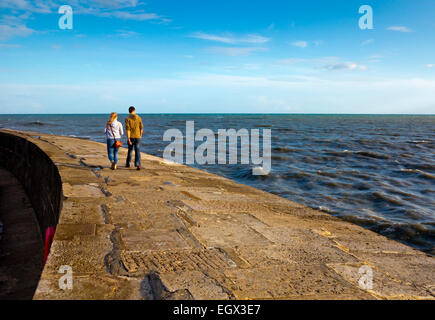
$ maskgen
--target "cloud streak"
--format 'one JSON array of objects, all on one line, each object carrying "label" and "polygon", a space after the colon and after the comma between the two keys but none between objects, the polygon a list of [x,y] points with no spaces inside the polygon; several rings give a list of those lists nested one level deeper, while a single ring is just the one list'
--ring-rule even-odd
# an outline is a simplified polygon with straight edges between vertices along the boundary
[{"label": "cloud streak", "polygon": [[296,42],[292,42],[291,45],[297,47],[301,48],[305,48],[309,46],[307,45],[309,45],[307,41],[294,41]]},{"label": "cloud streak", "polygon": [[361,46],[365,46],[370,44],[374,42],[374,39],[370,39],[363,41],[361,44]]},{"label": "cloud streak", "polygon": [[322,40],[310,41],[301,40],[297,41],[294,41],[289,44],[295,47],[301,48],[303,49],[308,47],[311,45],[313,45],[317,47],[323,44],[323,42]]},{"label": "cloud streak", "polygon": [[331,71],[350,70],[363,70],[363,71],[367,70],[367,67],[365,65],[361,65],[356,63],[350,62],[338,62],[340,63],[335,63],[327,64],[325,67],[325,69]]},{"label": "cloud streak", "polygon": [[48,13],[52,12],[52,10],[54,3],[51,1],[43,1],[37,0],[30,2],[32,1],[22,0],[2,0],[0,3],[0,8],[15,10],[22,10],[27,12],[36,13]]},{"label": "cloud streak", "polygon": [[286,65],[290,66],[303,64],[305,68],[306,67],[318,70],[320,69],[330,71],[352,71],[359,70],[363,71],[367,70],[367,66],[359,63],[353,62],[343,62],[340,58],[336,57],[323,57],[321,58],[308,59],[306,58],[295,58],[281,59],[274,62],[278,65]]},{"label": "cloud streak", "polygon": [[[105,0],[92,0],[88,1],[80,0],[75,0],[68,3],[73,9],[74,14],[85,14],[108,18],[115,18],[125,20],[134,20],[138,21],[155,20],[166,23],[172,21],[169,19],[161,15],[154,13],[146,12],[142,9],[143,3],[140,3],[136,0],[115,0],[111,1]],[[0,8],[23,11],[30,13],[39,13],[43,14],[52,13],[57,13],[57,11],[60,6],[65,4],[65,1],[50,0],[46,1],[37,0],[33,1],[21,0],[2,0],[0,3]]]},{"label": "cloud streak", "polygon": [[0,49],[3,48],[18,48],[22,47],[22,45],[16,44],[6,44],[0,43]]},{"label": "cloud streak", "polygon": [[387,30],[392,31],[400,32],[405,33],[409,33],[413,31],[409,28],[405,26],[391,26],[387,28]]},{"label": "cloud streak", "polygon": [[128,30],[116,30],[118,36],[125,38],[128,38],[140,35],[140,34],[134,31]]},{"label": "cloud streak", "polygon": [[219,42],[229,44],[263,44],[269,42],[271,38],[267,38],[259,35],[254,34],[250,34],[244,37],[237,38],[231,35],[218,35],[210,34],[202,32],[196,32],[189,35],[192,39],[193,38],[209,41]]},{"label": "cloud streak", "polygon": [[0,19],[0,41],[7,40],[16,37],[21,37],[28,36],[36,32],[36,31],[32,29],[27,27],[23,20],[25,18],[18,16],[19,17],[7,15],[3,15]]},{"label": "cloud streak", "polygon": [[[37,112],[42,113],[57,109],[59,100],[65,101],[65,105],[75,112],[89,112],[89,107],[94,106],[92,112],[107,112],[108,98],[116,105],[122,105],[126,95],[131,100],[158,106],[161,112],[177,112],[181,106],[197,112],[204,112],[204,99],[211,101],[221,101],[221,104],[213,105],[213,112],[235,112],[233,110],[263,112],[270,110],[285,112],[288,106],[300,105],[294,111],[306,113],[318,111],[319,97],[327,108],[321,110],[334,113],[349,113],[349,104],[354,106],[353,112],[378,113],[405,113],[414,112],[427,113],[432,110],[435,96],[435,81],[422,79],[396,78],[377,78],[369,77],[362,79],[324,79],[315,77],[303,79],[279,80],[264,76],[245,76],[204,73],[206,74],[181,74],[177,77],[163,78],[145,78],[126,81],[118,80],[71,84],[22,84],[0,83],[0,103],[6,107],[0,111],[14,113],[18,108],[24,112]],[[241,109],[241,105],[251,105],[259,98],[259,109]],[[386,100],[390,101],[390,107],[385,109]],[[164,96],[167,100],[167,104],[161,103]]]},{"label": "cloud streak", "polygon": [[209,47],[208,49],[207,47],[207,52],[215,54],[220,54],[228,56],[244,56],[249,55],[255,52],[260,52],[265,51],[268,49],[261,47]]}]

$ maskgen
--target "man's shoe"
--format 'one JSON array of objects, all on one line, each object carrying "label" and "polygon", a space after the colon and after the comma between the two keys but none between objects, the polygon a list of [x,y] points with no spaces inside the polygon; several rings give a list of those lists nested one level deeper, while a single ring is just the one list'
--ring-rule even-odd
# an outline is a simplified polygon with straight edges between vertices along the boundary
[{"label": "man's shoe", "polygon": [[124,167],[129,168],[130,168],[130,165],[128,164]]},{"label": "man's shoe", "polygon": [[116,169],[116,163],[113,161],[111,165],[111,169],[114,170]]},{"label": "man's shoe", "polygon": [[140,171],[141,169],[140,165],[139,168],[138,166],[136,170]]}]

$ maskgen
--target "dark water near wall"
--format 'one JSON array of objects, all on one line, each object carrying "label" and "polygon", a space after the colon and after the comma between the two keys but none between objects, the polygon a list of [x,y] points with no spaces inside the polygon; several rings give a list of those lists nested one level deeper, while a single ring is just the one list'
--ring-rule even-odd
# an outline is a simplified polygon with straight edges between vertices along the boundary
[{"label": "dark water near wall", "polygon": [[[238,165],[207,165],[198,167],[287,198],[307,206],[320,209],[354,222],[394,239],[399,240],[434,255],[435,232],[435,116],[395,116],[347,115],[143,115],[145,130],[142,151],[161,157],[168,142],[162,141],[163,133],[170,128],[177,128],[185,132],[185,120],[195,120],[195,129],[208,128],[216,132],[220,128],[272,129],[272,172],[267,176],[252,176],[252,166]],[[65,135],[70,135],[104,142],[103,129],[108,115],[0,115],[0,127]],[[120,115],[122,123],[126,115]]]}]

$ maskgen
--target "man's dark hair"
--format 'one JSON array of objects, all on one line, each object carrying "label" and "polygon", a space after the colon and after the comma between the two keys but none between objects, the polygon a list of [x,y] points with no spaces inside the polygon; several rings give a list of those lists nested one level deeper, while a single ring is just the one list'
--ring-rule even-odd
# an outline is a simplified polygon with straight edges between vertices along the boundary
[{"label": "man's dark hair", "polygon": [[135,108],[132,106],[130,106],[129,109],[129,113],[131,113],[135,111]]}]

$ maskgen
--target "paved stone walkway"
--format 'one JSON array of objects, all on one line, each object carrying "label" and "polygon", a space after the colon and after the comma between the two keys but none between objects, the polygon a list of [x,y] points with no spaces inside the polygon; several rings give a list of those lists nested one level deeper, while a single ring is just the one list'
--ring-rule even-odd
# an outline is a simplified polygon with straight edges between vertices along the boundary
[{"label": "paved stone walkway", "polygon": [[[58,166],[62,178],[65,200],[51,253],[35,295],[36,299],[311,299],[435,299],[435,259],[409,247],[352,224],[276,196],[203,171],[180,165],[165,164],[162,159],[143,154],[143,171],[121,168],[115,172],[109,169],[105,145],[90,141],[38,134],[21,134],[42,148]],[[74,290],[60,290],[58,286],[59,268],[62,264],[73,267]],[[359,270],[364,264],[373,270],[373,286],[371,290],[362,290],[358,283],[361,277]],[[120,150],[120,165],[124,163],[126,151]]]}]

